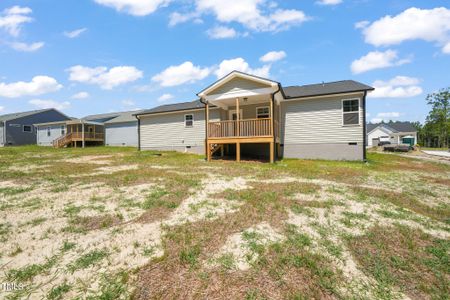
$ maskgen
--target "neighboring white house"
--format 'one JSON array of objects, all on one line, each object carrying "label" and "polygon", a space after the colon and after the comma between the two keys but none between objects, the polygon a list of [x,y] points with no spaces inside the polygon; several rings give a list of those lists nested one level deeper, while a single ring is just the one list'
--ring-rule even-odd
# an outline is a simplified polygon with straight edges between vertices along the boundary
[{"label": "neighboring white house", "polygon": [[118,112],[94,115],[90,115],[80,119],[72,119],[64,121],[43,123],[35,124],[37,131],[37,144],[43,146],[55,146],[59,147],[70,146],[100,145],[119,146],[138,146],[138,123],[136,117],[132,115],[138,111],[130,111],[126,112]]},{"label": "neighboring white house", "polygon": [[139,121],[139,149],[144,150],[173,150],[197,153],[205,153],[209,160],[214,156],[234,156],[240,161],[241,155],[256,158],[266,158],[273,162],[276,157],[319,159],[352,160],[365,160],[365,118],[366,94],[374,89],[364,84],[350,80],[309,85],[284,87],[279,83],[272,80],[234,71],[206,88],[198,94],[200,99],[195,101],[160,106],[150,110],[142,111],[136,114]]},{"label": "neighboring white house", "polygon": [[369,147],[373,146],[377,146],[381,142],[388,142],[395,145],[400,144],[404,144],[415,145],[417,142],[417,131],[413,124],[409,122],[388,122],[390,123],[368,124],[367,127],[367,139]]}]

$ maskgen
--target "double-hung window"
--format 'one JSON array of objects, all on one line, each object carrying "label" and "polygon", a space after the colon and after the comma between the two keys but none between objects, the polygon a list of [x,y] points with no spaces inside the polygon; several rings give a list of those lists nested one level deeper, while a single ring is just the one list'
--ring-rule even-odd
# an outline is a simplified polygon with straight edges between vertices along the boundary
[{"label": "double-hung window", "polygon": [[63,125],[61,125],[61,135],[65,135],[65,126]]},{"label": "double-hung window", "polygon": [[51,127],[47,127],[47,136],[50,137],[51,135]]},{"label": "double-hung window", "polygon": [[270,118],[270,108],[267,106],[263,106],[265,107],[257,107],[256,110],[256,115],[257,119],[264,118]]},{"label": "double-hung window", "polygon": [[359,99],[349,99],[347,100],[343,100],[342,102],[343,114],[343,124],[344,126],[353,125],[359,125],[360,121],[359,103]]},{"label": "double-hung window", "polygon": [[193,114],[188,114],[184,115],[185,128],[186,127],[193,127],[193,125],[194,119]]}]

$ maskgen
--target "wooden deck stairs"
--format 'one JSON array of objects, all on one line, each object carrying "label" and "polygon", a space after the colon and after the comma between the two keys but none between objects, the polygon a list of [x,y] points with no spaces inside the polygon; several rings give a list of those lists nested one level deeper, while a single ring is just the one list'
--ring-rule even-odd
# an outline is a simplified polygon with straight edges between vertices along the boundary
[{"label": "wooden deck stairs", "polygon": [[71,133],[67,133],[67,134],[60,137],[53,141],[53,147],[56,148],[62,148],[67,146],[71,143],[73,142],[73,137],[72,139],[73,134]]}]

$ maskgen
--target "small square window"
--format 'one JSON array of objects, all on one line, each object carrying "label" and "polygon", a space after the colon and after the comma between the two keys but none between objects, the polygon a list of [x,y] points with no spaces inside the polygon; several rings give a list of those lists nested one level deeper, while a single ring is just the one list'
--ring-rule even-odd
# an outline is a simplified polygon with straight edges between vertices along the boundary
[{"label": "small square window", "polygon": [[23,125],[23,132],[27,132],[30,133],[32,132],[32,126],[30,125]]},{"label": "small square window", "polygon": [[269,118],[270,116],[270,111],[269,107],[257,107],[256,112],[257,118]]},{"label": "small square window", "polygon": [[354,112],[358,111],[359,107],[359,100],[357,99],[353,99],[355,100],[344,100],[343,102],[343,106],[344,112]]},{"label": "small square window", "polygon": [[186,115],[185,116],[185,127],[193,127],[193,123],[194,119],[192,114],[188,114]]}]

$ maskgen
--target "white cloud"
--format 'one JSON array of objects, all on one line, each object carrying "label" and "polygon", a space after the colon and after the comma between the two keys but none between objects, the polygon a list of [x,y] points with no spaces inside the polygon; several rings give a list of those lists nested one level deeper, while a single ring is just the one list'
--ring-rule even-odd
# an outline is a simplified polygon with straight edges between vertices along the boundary
[{"label": "white cloud", "polygon": [[377,46],[383,46],[396,45],[409,40],[423,40],[429,42],[433,42],[443,47],[444,54],[449,49],[445,47],[450,41],[450,9],[443,7],[431,9],[423,9],[412,7],[395,16],[386,16],[372,23],[364,28],[363,33],[365,37],[365,41],[370,44]]},{"label": "white cloud", "polygon": [[14,49],[15,50],[25,52],[33,52],[38,50],[42,48],[45,44],[44,42],[37,42],[29,44],[21,42],[11,42],[13,43],[9,43],[10,47]]},{"label": "white cloud", "polygon": [[222,23],[229,23],[236,22],[253,31],[277,31],[289,29],[290,27],[304,23],[310,19],[303,11],[294,9],[281,9],[277,8],[278,4],[273,1],[268,3],[266,0],[243,0],[239,1],[217,0],[195,0],[195,11],[191,13],[185,14],[174,13],[171,17],[170,25],[174,25],[194,19],[198,19],[202,14],[211,14],[215,16],[216,20]]},{"label": "white cloud", "polygon": [[398,56],[397,51],[391,50],[387,50],[383,52],[377,51],[370,52],[366,55],[352,62],[351,69],[354,74],[357,74],[365,72],[376,69],[385,68],[395,66],[399,66],[411,62],[411,59],[399,59]]},{"label": "white cloud", "polygon": [[132,100],[130,99],[126,99],[122,101],[122,104],[125,106],[134,106],[135,104],[136,103]]},{"label": "white cloud", "polygon": [[32,99],[34,100],[30,100],[29,103],[41,109],[56,108],[54,109],[60,110],[64,110],[70,107],[71,103],[67,101],[61,102],[59,102],[52,100]]},{"label": "white cloud", "polygon": [[381,112],[376,115],[376,117],[371,119],[371,123],[380,123],[384,121],[385,122],[389,122],[390,120],[399,118],[402,114],[399,112]]},{"label": "white cloud", "polygon": [[0,28],[4,29],[7,32],[12,36],[16,37],[20,35],[21,28],[23,24],[32,22],[33,21],[32,17],[27,16],[32,13],[31,9],[27,7],[14,6],[4,10],[0,15]]},{"label": "white cloud", "polygon": [[35,76],[31,82],[25,82],[21,81],[7,84],[7,83],[0,82],[0,97],[13,98],[28,96],[35,96],[57,91],[61,89],[63,86],[57,82],[54,78],[46,76]]},{"label": "white cloud", "polygon": [[340,0],[320,0],[316,2],[317,4],[324,5],[337,5],[342,3],[344,1]]},{"label": "white cloud", "polygon": [[0,112],[4,111],[4,107],[2,106],[0,106]]},{"label": "white cloud", "polygon": [[380,122],[385,121],[381,118],[373,118],[369,121],[372,123],[375,124],[378,123],[382,123]]},{"label": "white cloud", "polygon": [[355,23],[354,27],[357,29],[362,29],[367,27],[370,23],[369,21],[365,20],[361,21],[360,21],[356,23]]},{"label": "white cloud", "polygon": [[404,76],[397,76],[387,81],[377,80],[372,84],[375,89],[374,91],[368,94],[369,97],[374,98],[405,98],[417,96],[423,93],[422,88],[418,85],[421,81],[417,78]]},{"label": "white cloud", "polygon": [[273,62],[284,59],[287,55],[286,55],[285,51],[272,51],[267,53],[260,58],[260,61],[267,63]]},{"label": "white cloud", "polygon": [[184,23],[191,20],[195,20],[196,23],[200,23],[204,22],[200,19],[200,14],[197,12],[183,14],[176,12],[175,12],[171,14],[169,18],[169,26],[172,27],[177,25],[181,23]]},{"label": "white cloud", "polygon": [[450,54],[450,42],[448,42],[443,48],[443,50],[442,48],[443,53],[448,54]]},{"label": "white cloud", "polygon": [[75,99],[85,99],[89,97],[90,97],[89,93],[85,92],[80,92],[76,94],[75,94],[70,98]]},{"label": "white cloud", "polygon": [[103,89],[109,90],[120,85],[135,81],[143,77],[143,72],[133,66],[122,66],[114,67],[108,70],[108,68],[100,66],[101,67],[92,68],[79,65],[69,68],[68,70],[70,73],[69,80],[78,82],[99,85]]},{"label": "white cloud", "polygon": [[166,93],[166,94],[161,95],[158,99],[157,101],[160,102],[165,102],[174,98],[175,97],[171,94]]},{"label": "white cloud", "polygon": [[138,16],[145,16],[151,14],[161,7],[168,5],[172,0],[95,0],[96,3],[109,7],[113,8],[120,12],[124,12],[131,15]]},{"label": "white cloud", "polygon": [[250,67],[248,63],[242,58],[234,58],[236,59],[224,60],[220,63],[219,68],[215,72],[216,78],[221,78],[225,76],[235,70],[254,75],[267,78],[270,72],[270,65],[266,65],[259,68],[254,69]]},{"label": "white cloud", "polygon": [[401,114],[398,112],[381,112],[383,113],[379,113],[378,112],[377,117],[384,118],[396,118],[400,117]]},{"label": "white cloud", "polygon": [[74,38],[78,37],[88,29],[86,28],[79,28],[81,29],[77,29],[72,31],[67,32],[66,30],[64,33],[64,35],[69,38]]},{"label": "white cloud", "polygon": [[206,77],[211,73],[211,69],[207,67],[203,68],[199,66],[194,66],[192,62],[187,61],[177,66],[171,66],[166,69],[160,73],[152,77],[152,81],[157,82],[164,87],[168,87],[175,86],[187,83],[193,83]]},{"label": "white cloud", "polygon": [[217,26],[213,28],[212,28],[207,31],[208,36],[213,39],[220,39],[233,38],[238,36],[238,34],[233,28],[222,26]]}]

